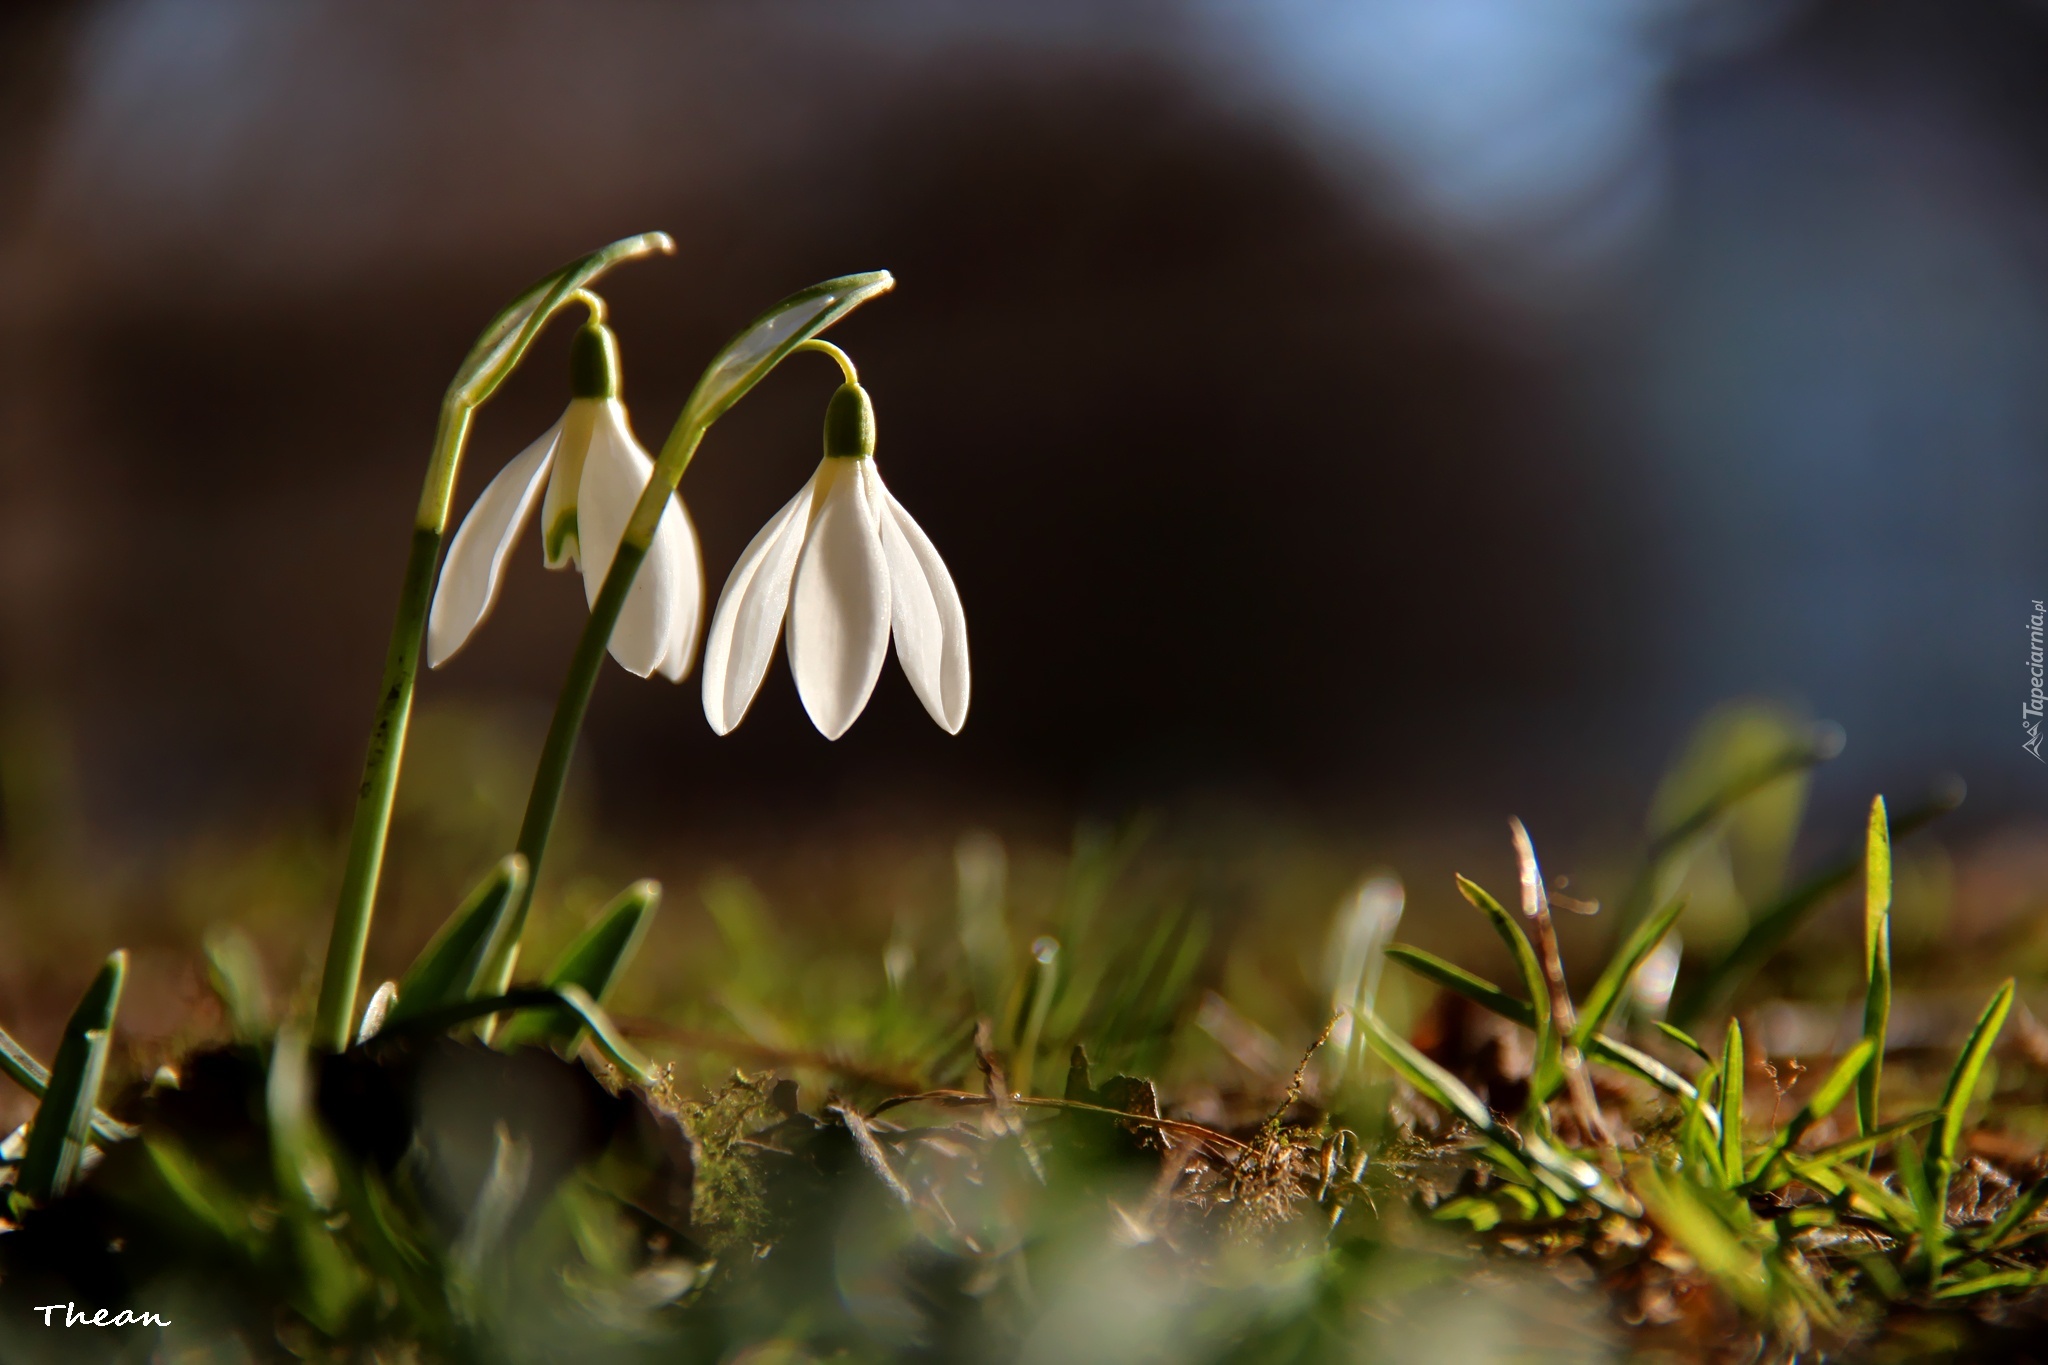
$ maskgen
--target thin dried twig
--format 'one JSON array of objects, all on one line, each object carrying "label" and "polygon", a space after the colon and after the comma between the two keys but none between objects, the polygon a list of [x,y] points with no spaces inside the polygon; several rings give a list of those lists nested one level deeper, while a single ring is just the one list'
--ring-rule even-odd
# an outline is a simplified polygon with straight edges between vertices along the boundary
[{"label": "thin dried twig", "polygon": [[1531,840],[1520,819],[1511,816],[1510,827],[1518,862],[1524,915],[1534,923],[1539,955],[1548,986],[1553,1032],[1560,1044],[1560,1059],[1575,1115],[1589,1140],[1610,1150],[1615,1144],[1599,1114],[1598,1105],[1579,1050],[1571,1041],[1576,1025],[1576,1014],[1569,993],[1547,895]]},{"label": "thin dried twig", "polygon": [[890,1167],[885,1154],[870,1129],[867,1120],[856,1107],[836,1101],[827,1104],[827,1111],[838,1114],[853,1137],[857,1150],[875,1175],[906,1207],[915,1208],[916,1199]]}]

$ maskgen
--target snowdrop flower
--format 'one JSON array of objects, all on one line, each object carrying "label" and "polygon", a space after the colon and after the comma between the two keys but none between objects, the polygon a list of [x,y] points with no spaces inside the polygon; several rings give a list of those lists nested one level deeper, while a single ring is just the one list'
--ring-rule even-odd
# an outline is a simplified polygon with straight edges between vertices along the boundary
[{"label": "snowdrop flower", "polygon": [[[572,400],[560,420],[501,471],[478,498],[450,545],[428,620],[428,666],[437,668],[460,649],[492,608],[510,551],[539,504],[546,566],[555,570],[574,564],[582,571],[587,601],[594,605],[628,521],[654,466],[632,432],[619,392],[617,341],[595,316],[575,337],[572,353]],[[696,533],[678,498],[671,496],[608,644],[618,664],[643,678],[657,670],[675,682],[686,676],[693,662],[704,603],[703,571]]]},{"label": "snowdrop flower", "polygon": [[785,637],[790,666],[805,710],[828,740],[840,737],[861,713],[879,677],[892,635],[905,674],[930,715],[948,733],[958,733],[967,715],[970,678],[964,614],[950,574],[923,531],[887,490],[875,466],[875,419],[867,393],[850,377],[832,397],[825,420],[823,460],[809,482],[758,534],[735,565],[718,604],[705,646],[703,694],[707,719],[718,734],[729,733],[745,715],[766,676],[779,635]]}]

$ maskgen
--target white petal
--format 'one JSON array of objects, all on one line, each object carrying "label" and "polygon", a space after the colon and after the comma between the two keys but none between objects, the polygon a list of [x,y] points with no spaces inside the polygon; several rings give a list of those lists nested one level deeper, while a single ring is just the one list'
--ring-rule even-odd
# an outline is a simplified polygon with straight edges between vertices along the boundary
[{"label": "white petal", "polygon": [[923,531],[885,487],[869,459],[870,496],[878,511],[882,547],[887,558],[892,600],[892,629],[898,657],[911,685],[933,719],[949,733],[958,734],[967,715],[970,690],[970,672],[964,611],[950,574]]},{"label": "white petal", "polygon": [[[594,427],[577,496],[578,542],[587,601],[594,605],[632,512],[652,472],[653,463],[632,434],[621,403],[608,399]],[[645,678],[666,659],[678,612],[688,589],[682,556],[649,553],[641,564],[609,641],[610,654],[628,671]],[[672,498],[657,529],[681,518]]]},{"label": "white petal", "polygon": [[841,736],[865,707],[887,655],[891,609],[888,570],[880,539],[878,522],[853,461],[827,458],[817,478],[823,487],[792,585],[786,645],[798,692],[815,725],[829,740]]},{"label": "white petal", "polygon": [[459,650],[493,606],[502,577],[504,563],[537,502],[562,429],[559,421],[496,475],[467,514],[447,552],[429,614],[427,646],[428,666],[437,667]]},{"label": "white petal", "polygon": [[657,528],[649,556],[666,559],[679,586],[666,650],[658,670],[673,683],[683,681],[694,663],[704,615],[705,589],[701,547],[692,521],[677,495],[672,495]]},{"label": "white petal", "polygon": [[818,478],[815,474],[757,535],[735,565],[724,588],[705,641],[703,665],[703,694],[706,717],[716,734],[728,734],[744,716],[765,677],[781,634],[794,571],[811,519]]}]

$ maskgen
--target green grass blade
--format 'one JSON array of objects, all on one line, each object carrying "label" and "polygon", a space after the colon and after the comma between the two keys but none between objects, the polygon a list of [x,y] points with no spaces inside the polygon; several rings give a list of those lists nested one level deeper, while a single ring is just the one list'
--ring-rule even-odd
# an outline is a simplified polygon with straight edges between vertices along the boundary
[{"label": "green grass blade", "polygon": [[1484,914],[1512,956],[1532,1006],[1533,1028],[1536,1034],[1534,1076],[1540,1076],[1557,1066],[1554,1057],[1559,1040],[1554,1039],[1547,1003],[1550,997],[1548,983],[1534,948],[1521,926],[1496,899],[1470,879],[1458,875],[1455,880],[1462,895]]},{"label": "green grass blade", "polygon": [[1698,1056],[1702,1062],[1712,1065],[1715,1059],[1692,1035],[1683,1030],[1661,1020],[1651,1021],[1658,1031],[1671,1040]]},{"label": "green grass blade", "polygon": [[[1827,1173],[1835,1178],[1854,1196],[1861,1199],[1869,1209],[1869,1216],[1882,1223],[1889,1234],[1902,1239],[1914,1235],[1919,1229],[1920,1213],[1911,1199],[1891,1190],[1853,1163],[1838,1163],[1827,1169]],[[1802,1178],[1809,1173],[1802,1168]]]},{"label": "green grass blade", "polygon": [[1934,1297],[1940,1299],[1968,1297],[1983,1293],[2004,1290],[2030,1288],[2048,1283],[2048,1271],[2026,1270],[2022,1269],[1997,1272],[1953,1283],[1937,1290]]},{"label": "green grass blade", "polygon": [[[1699,1093],[1694,1084],[1655,1058],[1627,1044],[1600,1033],[1590,1040],[1586,1050],[1588,1058],[1634,1075],[1688,1103],[1698,1103]],[[1719,1118],[1713,1106],[1707,1105],[1707,1121],[1719,1132]]]},{"label": "green grass blade", "polygon": [[1679,1177],[1668,1176],[1646,1163],[1637,1169],[1635,1183],[1656,1222],[1730,1298],[1754,1316],[1761,1316],[1768,1308],[1769,1294],[1763,1259],[1756,1249],[1746,1244],[1715,1210]]},{"label": "green grass blade", "polygon": [[31,1199],[41,1203],[65,1192],[74,1178],[92,1132],[92,1118],[127,967],[126,951],[118,950],[110,955],[71,1015],[53,1063],[47,1088],[37,1109],[17,1181],[17,1189]]},{"label": "green grass blade", "polygon": [[[1822,870],[1756,914],[1739,943],[1675,999],[1669,1015],[1681,1027],[1705,1016],[1720,1002],[1731,997],[1775,953],[1812,914],[1850,884],[1865,862],[1865,852],[1861,850]],[[1942,790],[1890,824],[1893,844],[1962,804],[1960,785]]]},{"label": "green grass blade", "polygon": [[1720,1065],[1721,1085],[1719,1110],[1722,1118],[1720,1163],[1726,1187],[1732,1188],[1742,1184],[1746,1171],[1742,1140],[1743,1136],[1746,1060],[1742,1032],[1738,1021],[1730,1018],[1725,1035]]},{"label": "green grass blade", "polygon": [[[1386,957],[1440,986],[1462,996],[1519,1026],[1534,1030],[1536,1017],[1533,1007],[1501,990],[1497,986],[1424,950],[1407,945],[1393,943],[1385,951]],[[1689,1103],[1699,1099],[1694,1085],[1662,1062],[1602,1033],[1591,1038],[1585,1052],[1593,1060],[1625,1071]],[[1719,1132],[1719,1117],[1708,1106],[1707,1121]]]},{"label": "green grass blade", "polygon": [[1892,888],[1890,837],[1884,798],[1880,795],[1873,799],[1868,822],[1865,864],[1866,881],[1865,936],[1866,997],[1862,1035],[1877,1044],[1873,1056],[1858,1081],[1858,1132],[1870,1133],[1879,1127],[1880,1084],[1892,991],[1889,918]]},{"label": "green grass blade", "polygon": [[1662,941],[1685,908],[1684,900],[1674,900],[1640,923],[1608,964],[1583,1003],[1572,1041],[1583,1050],[1588,1040],[1602,1029],[1622,998],[1634,973]]},{"label": "green grass blade", "polygon": [[1427,951],[1404,944],[1390,944],[1385,951],[1386,957],[1444,988],[1452,991],[1504,1018],[1525,1028],[1534,1029],[1536,1021],[1535,1011],[1529,1003],[1512,997],[1491,983]]},{"label": "green grass blade", "polygon": [[1827,1164],[1854,1159],[1936,1122],[1941,1117],[1938,1110],[1927,1110],[1889,1121],[1872,1132],[1816,1149],[1802,1159],[1805,1164]]},{"label": "green grass blade", "polygon": [[480,986],[483,972],[497,953],[513,907],[521,902],[528,874],[527,859],[515,852],[496,863],[424,948],[399,983],[398,996],[387,1015],[385,1027],[470,998]]},{"label": "green grass blade", "polygon": [[1386,1027],[1373,1011],[1363,1010],[1355,1017],[1368,1042],[1396,1072],[1425,1097],[1461,1119],[1500,1150],[1495,1155],[1509,1158],[1500,1164],[1523,1183],[1536,1183],[1520,1152],[1521,1144],[1514,1134],[1497,1123],[1486,1105],[1461,1081]]},{"label": "green grass blade", "polygon": [[1939,1162],[1952,1167],[1967,1108],[1973,1097],[1986,1061],[2002,1029],[2014,999],[2015,981],[2009,978],[1995,992],[1969,1034],[1947,1079],[1939,1106],[1941,1120],[1932,1154]]},{"label": "green grass blade", "polygon": [[[0,1071],[38,1099],[46,1093],[49,1077],[48,1069],[6,1032],[0,1029]],[[92,1127],[95,1135],[107,1142],[122,1141],[136,1136],[138,1130],[115,1119],[102,1110],[94,1109]]]},{"label": "green grass blade", "polygon": [[[2016,981],[2009,978],[1996,990],[1968,1036],[1947,1079],[1939,1107],[1941,1117],[1928,1150],[1926,1180],[1935,1220],[1945,1226],[1945,1211],[1966,1112],[1974,1096],[1989,1054],[2002,1030],[2014,998]],[[1940,1274],[1944,1237],[1930,1237],[1927,1247],[1930,1280]]]},{"label": "green grass blade", "polygon": [[[659,882],[644,880],[634,883],[600,911],[589,926],[561,954],[543,979],[549,987],[578,986],[600,1005],[605,1002],[644,939],[662,897]],[[548,1012],[535,1010],[515,1018],[498,1036],[502,1047],[523,1044],[554,1047],[573,1053],[583,1032],[581,1023],[565,1011]]]},{"label": "green grass blade", "polygon": [[1845,1099],[1877,1049],[1874,1041],[1864,1037],[1837,1064],[1807,1102],[1791,1119],[1762,1155],[1754,1176],[1744,1183],[1747,1188],[1771,1189],[1770,1179],[1782,1163],[1781,1159],[1813,1124],[1830,1113]]},{"label": "green grass blade", "polygon": [[219,925],[207,931],[203,943],[209,981],[224,1008],[235,1037],[240,1042],[253,1042],[269,1034],[274,1023],[271,1001],[259,951],[250,936],[236,925]]}]

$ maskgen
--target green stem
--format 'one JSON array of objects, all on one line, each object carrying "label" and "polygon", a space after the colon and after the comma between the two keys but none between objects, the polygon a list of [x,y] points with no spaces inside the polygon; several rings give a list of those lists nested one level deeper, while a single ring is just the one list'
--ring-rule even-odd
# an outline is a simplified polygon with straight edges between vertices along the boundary
[{"label": "green stem", "polygon": [[675,249],[666,234],[655,232],[618,240],[575,261],[530,286],[489,324],[464,360],[444,396],[433,454],[427,469],[354,816],[344,874],[323,972],[312,1043],[335,1052],[348,1044],[403,751],[438,557],[445,534],[453,489],[474,413],[518,366],[535,337],[561,307],[577,301],[601,318],[604,303],[584,288],[620,262]]},{"label": "green stem", "polygon": [[418,524],[414,529],[357,802],[341,888],[331,932],[314,1025],[314,1044],[338,1052],[348,1044],[413,700],[424,631],[446,520],[447,493],[469,431],[472,409],[452,401],[444,406]]},{"label": "green stem", "polygon": [[[540,870],[559,810],[578,739],[609,645],[610,638],[639,569],[651,545],[652,534],[635,535],[640,518],[636,515],[620,543],[571,659],[542,750],[515,850],[528,861],[529,875],[500,940],[500,948],[482,976],[481,989],[500,992],[507,988]],[[666,449],[642,495],[642,504],[653,498],[658,511],[674,489],[704,433],[698,428],[677,459],[670,460]]]}]

